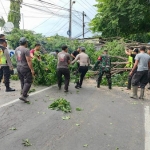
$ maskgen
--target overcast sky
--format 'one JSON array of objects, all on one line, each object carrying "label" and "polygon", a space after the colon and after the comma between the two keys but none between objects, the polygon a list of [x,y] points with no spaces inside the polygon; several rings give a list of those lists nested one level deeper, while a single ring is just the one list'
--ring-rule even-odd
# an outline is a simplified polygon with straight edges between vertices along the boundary
[{"label": "overcast sky", "polygon": [[[24,28],[29,30],[33,30],[38,33],[42,33],[43,35],[50,36],[57,34],[65,36],[67,36],[67,33],[69,25],[69,13],[67,9],[69,9],[69,4],[70,0],[42,0],[50,3],[55,5],[53,5],[47,4],[39,2],[39,0],[23,0],[23,4],[21,10],[22,15],[23,13],[24,23]],[[92,5],[95,5],[97,1],[93,0],[76,0],[75,4],[72,5],[72,37],[75,37],[82,34],[82,12],[84,11],[86,15],[85,20],[85,33],[89,27],[88,26],[89,21],[96,15],[96,8]],[[7,16],[9,11],[10,1],[8,0],[0,0],[0,13],[5,19],[7,22]],[[89,37],[92,35],[89,31],[85,36],[85,37]],[[23,28],[23,24],[22,19],[20,23],[20,28],[22,29]],[[63,10],[62,10],[56,6],[56,5],[61,6]],[[36,9],[32,8],[36,6]],[[63,9],[66,8],[66,10]]]}]

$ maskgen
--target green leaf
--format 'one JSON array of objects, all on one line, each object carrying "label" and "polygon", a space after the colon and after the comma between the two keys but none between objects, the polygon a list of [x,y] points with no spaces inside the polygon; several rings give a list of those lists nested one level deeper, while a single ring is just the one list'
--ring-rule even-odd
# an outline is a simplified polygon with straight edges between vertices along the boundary
[{"label": "green leaf", "polygon": [[25,146],[32,146],[32,145],[28,139],[25,139],[25,141],[24,139],[22,144]]},{"label": "green leaf", "polygon": [[88,147],[88,144],[84,144],[86,145],[83,145],[83,147]]},{"label": "green leaf", "polygon": [[13,127],[11,128],[9,129],[11,130],[18,130],[14,127]]},{"label": "green leaf", "polygon": [[35,89],[31,89],[30,88],[29,93],[35,92],[36,90]]},{"label": "green leaf", "polygon": [[80,126],[80,124],[76,124],[76,126]]},{"label": "green leaf", "polygon": [[71,112],[71,109],[70,102],[69,102],[63,98],[58,98],[60,99],[55,100],[52,104],[47,107],[50,109],[59,111],[60,110],[66,113]]},{"label": "green leaf", "polygon": [[82,111],[82,109],[80,108],[76,108],[76,111]]},{"label": "green leaf", "polygon": [[70,116],[66,116],[61,118],[64,120],[69,120],[70,118]]}]

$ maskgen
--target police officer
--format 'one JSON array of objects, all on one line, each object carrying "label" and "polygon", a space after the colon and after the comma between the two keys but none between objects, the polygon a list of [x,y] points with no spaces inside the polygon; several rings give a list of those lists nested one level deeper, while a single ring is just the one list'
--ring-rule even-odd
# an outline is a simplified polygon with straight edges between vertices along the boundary
[{"label": "police officer", "polygon": [[17,61],[17,68],[18,74],[21,84],[21,90],[22,96],[18,99],[25,101],[23,102],[28,102],[27,97],[28,97],[28,93],[30,89],[32,82],[32,75],[34,75],[34,70],[32,64],[32,58],[30,56],[30,52],[28,48],[27,50],[28,43],[27,39],[25,37],[21,37],[19,43],[20,41],[20,46],[16,48],[15,53]]},{"label": "police officer", "polygon": [[9,84],[11,83],[9,82],[10,76],[10,70],[13,70],[13,68],[10,57],[9,53],[6,47],[7,47],[7,43],[5,39],[0,39],[0,83],[4,75],[4,81],[6,88],[6,92],[11,92],[16,90],[11,88],[10,88]]},{"label": "police officer", "polygon": [[95,65],[94,67],[94,71],[98,66],[100,63],[99,71],[99,75],[97,81],[97,88],[100,88],[100,84],[102,80],[102,77],[105,72],[108,83],[109,90],[110,89],[112,88],[111,73],[111,59],[109,55],[108,56],[108,51],[106,50],[104,50],[104,54],[101,56],[99,56],[98,60]]}]

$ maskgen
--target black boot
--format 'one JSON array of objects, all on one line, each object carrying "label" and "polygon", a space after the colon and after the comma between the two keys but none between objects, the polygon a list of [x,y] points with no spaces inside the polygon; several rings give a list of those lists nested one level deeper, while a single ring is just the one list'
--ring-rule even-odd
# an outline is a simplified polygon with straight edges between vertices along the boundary
[{"label": "black boot", "polygon": [[78,89],[80,88],[79,80],[76,84],[75,88]]},{"label": "black boot", "polygon": [[112,85],[110,83],[109,85],[109,89],[112,89]]},{"label": "black boot", "polygon": [[101,82],[97,81],[97,88],[100,88],[100,83]]},{"label": "black boot", "polygon": [[6,92],[12,92],[16,90],[9,87],[7,89],[6,87]]}]

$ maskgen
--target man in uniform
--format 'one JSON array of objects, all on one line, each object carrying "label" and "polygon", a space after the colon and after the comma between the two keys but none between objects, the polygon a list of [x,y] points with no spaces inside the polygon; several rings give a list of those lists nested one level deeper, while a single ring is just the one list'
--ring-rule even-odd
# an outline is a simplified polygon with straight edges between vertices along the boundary
[{"label": "man in uniform", "polygon": [[4,75],[4,81],[6,88],[6,92],[11,92],[16,90],[11,88],[10,88],[9,84],[11,83],[9,82],[10,76],[10,70],[13,70],[13,68],[10,57],[9,53],[6,47],[7,47],[7,43],[5,39],[0,39],[0,83]]},{"label": "man in uniform", "polygon": [[62,75],[64,75],[65,79],[65,83],[64,92],[68,92],[68,88],[70,79],[70,72],[68,66],[70,63],[70,54],[68,54],[68,48],[65,44],[65,46],[62,46],[62,52],[58,53],[58,60],[57,69],[58,81],[58,85],[59,89],[61,89],[62,79]]},{"label": "man in uniform", "polygon": [[105,72],[108,83],[109,90],[110,89],[112,88],[111,73],[111,59],[109,55],[108,56],[108,51],[106,50],[104,50],[104,54],[101,56],[99,56],[98,60],[95,65],[94,67],[94,71],[98,66],[100,63],[99,71],[99,75],[97,81],[97,88],[100,88],[100,84],[102,80],[102,76],[103,76]]},{"label": "man in uniform", "polygon": [[28,43],[27,39],[25,37],[21,37],[19,43],[20,41],[20,46],[16,48],[15,53],[17,61],[17,69],[19,77],[21,84],[21,92],[22,96],[19,99],[25,102],[28,102],[27,97],[29,96],[28,93],[30,89],[32,82],[32,77],[34,74],[34,70],[32,64],[32,58],[30,56],[30,52],[28,48],[27,50]]},{"label": "man in uniform", "polygon": [[148,71],[150,68],[150,57],[146,52],[146,48],[145,46],[141,46],[140,49],[140,53],[136,55],[135,59],[135,63],[134,66],[131,71],[130,74],[131,75],[133,74],[136,68],[137,68],[137,72],[134,75],[132,79],[132,85],[133,93],[131,97],[132,98],[136,99],[138,96],[137,97],[138,84],[140,83],[141,92],[140,93],[140,97],[138,98],[143,99],[144,99],[144,94],[145,86],[147,85],[148,81]]}]

